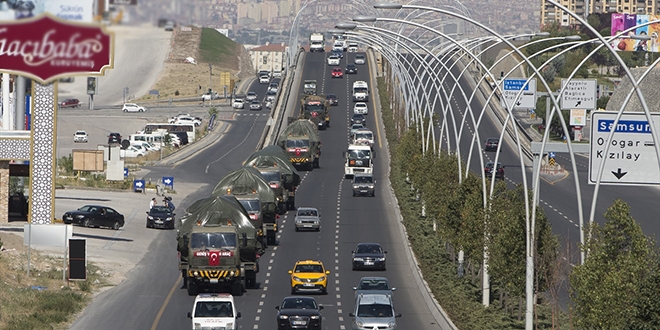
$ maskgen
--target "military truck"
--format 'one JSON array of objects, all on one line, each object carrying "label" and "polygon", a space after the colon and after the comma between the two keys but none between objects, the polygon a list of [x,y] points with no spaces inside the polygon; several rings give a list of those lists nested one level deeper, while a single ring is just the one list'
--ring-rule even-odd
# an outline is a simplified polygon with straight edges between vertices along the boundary
[{"label": "military truck", "polygon": [[315,123],[319,130],[323,130],[330,126],[330,118],[329,113],[330,107],[330,103],[324,96],[312,95],[304,95],[299,102],[301,103],[299,118],[304,119],[308,119]]},{"label": "military truck", "polygon": [[304,88],[303,89],[304,94],[309,95],[315,95],[317,90],[317,81],[315,80],[304,80],[303,85]]},{"label": "military truck", "polygon": [[300,175],[281,148],[277,146],[271,145],[254,153],[244,162],[244,166],[252,166],[259,170],[276,194],[279,204],[280,214],[284,214],[288,210],[295,210],[295,191],[300,182]]},{"label": "military truck", "polygon": [[317,130],[316,125],[308,119],[300,119],[290,123],[278,136],[277,145],[285,151],[292,165],[303,167],[310,171],[319,167],[319,160],[321,153],[321,144]]},{"label": "military truck", "polygon": [[[243,167],[228,174],[219,181],[212,193],[213,196],[220,195],[232,195],[241,203],[248,213],[251,221],[256,228],[264,246],[276,244],[277,222],[277,200],[274,192],[258,170],[250,167]],[[263,237],[266,238],[264,243]]]},{"label": "military truck", "polygon": [[247,212],[233,196],[213,196],[208,198],[199,200],[186,210],[186,214],[180,219],[177,234],[177,250],[179,254],[179,268],[189,295],[196,295],[202,289],[215,289],[226,288],[234,295],[242,295],[244,287],[254,287],[256,283],[256,275],[259,270],[258,258],[264,251],[257,239],[257,231],[250,221]]}]

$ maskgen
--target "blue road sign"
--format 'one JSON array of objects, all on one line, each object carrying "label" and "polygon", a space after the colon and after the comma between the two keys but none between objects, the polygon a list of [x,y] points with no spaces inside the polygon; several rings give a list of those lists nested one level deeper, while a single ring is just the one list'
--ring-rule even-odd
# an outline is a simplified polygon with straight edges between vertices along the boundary
[{"label": "blue road sign", "polygon": [[124,173],[124,177],[128,177],[129,172],[128,168],[124,168],[123,173]]},{"label": "blue road sign", "polygon": [[144,191],[146,185],[144,180],[134,180],[133,183],[133,188],[135,192],[140,191]]},{"label": "blue road sign", "polygon": [[554,152],[549,152],[548,154],[549,158],[554,158],[556,157],[556,153]]},{"label": "blue road sign", "polygon": [[518,91],[521,90],[528,90],[529,88],[529,84],[528,84],[526,79],[506,79],[504,80],[503,89],[506,90]]},{"label": "blue road sign", "polygon": [[173,189],[174,179],[174,177],[162,177],[162,183],[167,186]]}]

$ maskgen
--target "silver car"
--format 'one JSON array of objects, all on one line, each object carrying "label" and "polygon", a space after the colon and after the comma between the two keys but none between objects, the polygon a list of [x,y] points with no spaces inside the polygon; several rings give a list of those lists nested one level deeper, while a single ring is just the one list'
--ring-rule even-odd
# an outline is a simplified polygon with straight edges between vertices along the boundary
[{"label": "silver car", "polygon": [[401,317],[401,314],[396,314],[393,305],[391,294],[379,293],[371,294],[361,293],[357,297],[354,312],[348,314],[353,318],[352,329],[357,330],[388,329],[396,329],[396,318]]},{"label": "silver car", "polygon": [[296,231],[305,230],[311,230],[320,231],[321,223],[321,217],[320,213],[317,208],[307,207],[298,207],[296,215],[294,222]]},{"label": "silver car", "polygon": [[374,197],[375,195],[375,181],[371,173],[355,173],[353,177],[352,188],[353,192],[353,196],[362,196],[362,195]]}]

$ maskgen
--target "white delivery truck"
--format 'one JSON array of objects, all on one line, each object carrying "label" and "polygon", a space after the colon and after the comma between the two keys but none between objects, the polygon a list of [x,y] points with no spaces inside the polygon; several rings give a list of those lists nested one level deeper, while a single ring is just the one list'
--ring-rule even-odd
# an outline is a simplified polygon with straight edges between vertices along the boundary
[{"label": "white delivery truck", "polygon": [[312,33],[310,36],[310,52],[324,52],[325,50],[325,38],[323,34],[321,33]]},{"label": "white delivery truck", "polygon": [[369,91],[367,82],[363,81],[355,81],[353,84],[353,101],[358,102],[366,102],[368,101]]},{"label": "white delivery truck", "polygon": [[348,150],[344,152],[345,164],[345,178],[352,178],[355,173],[373,173],[373,161],[376,156],[369,145],[357,145],[353,144],[348,146]]}]

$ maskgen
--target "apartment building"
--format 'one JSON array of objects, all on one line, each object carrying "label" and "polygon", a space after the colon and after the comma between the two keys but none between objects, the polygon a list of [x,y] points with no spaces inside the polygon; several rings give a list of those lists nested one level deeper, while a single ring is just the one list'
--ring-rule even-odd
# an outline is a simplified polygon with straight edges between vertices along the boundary
[{"label": "apartment building", "polygon": [[[587,8],[589,14],[594,13],[612,13],[616,12],[621,13],[654,15],[660,14],[660,1],[656,0],[590,0],[586,1],[582,0],[559,0],[558,2],[563,6],[583,17]],[[577,20],[567,14],[547,1],[543,1],[541,7],[541,26],[554,23],[559,22],[561,26],[569,26],[578,24]]]}]

